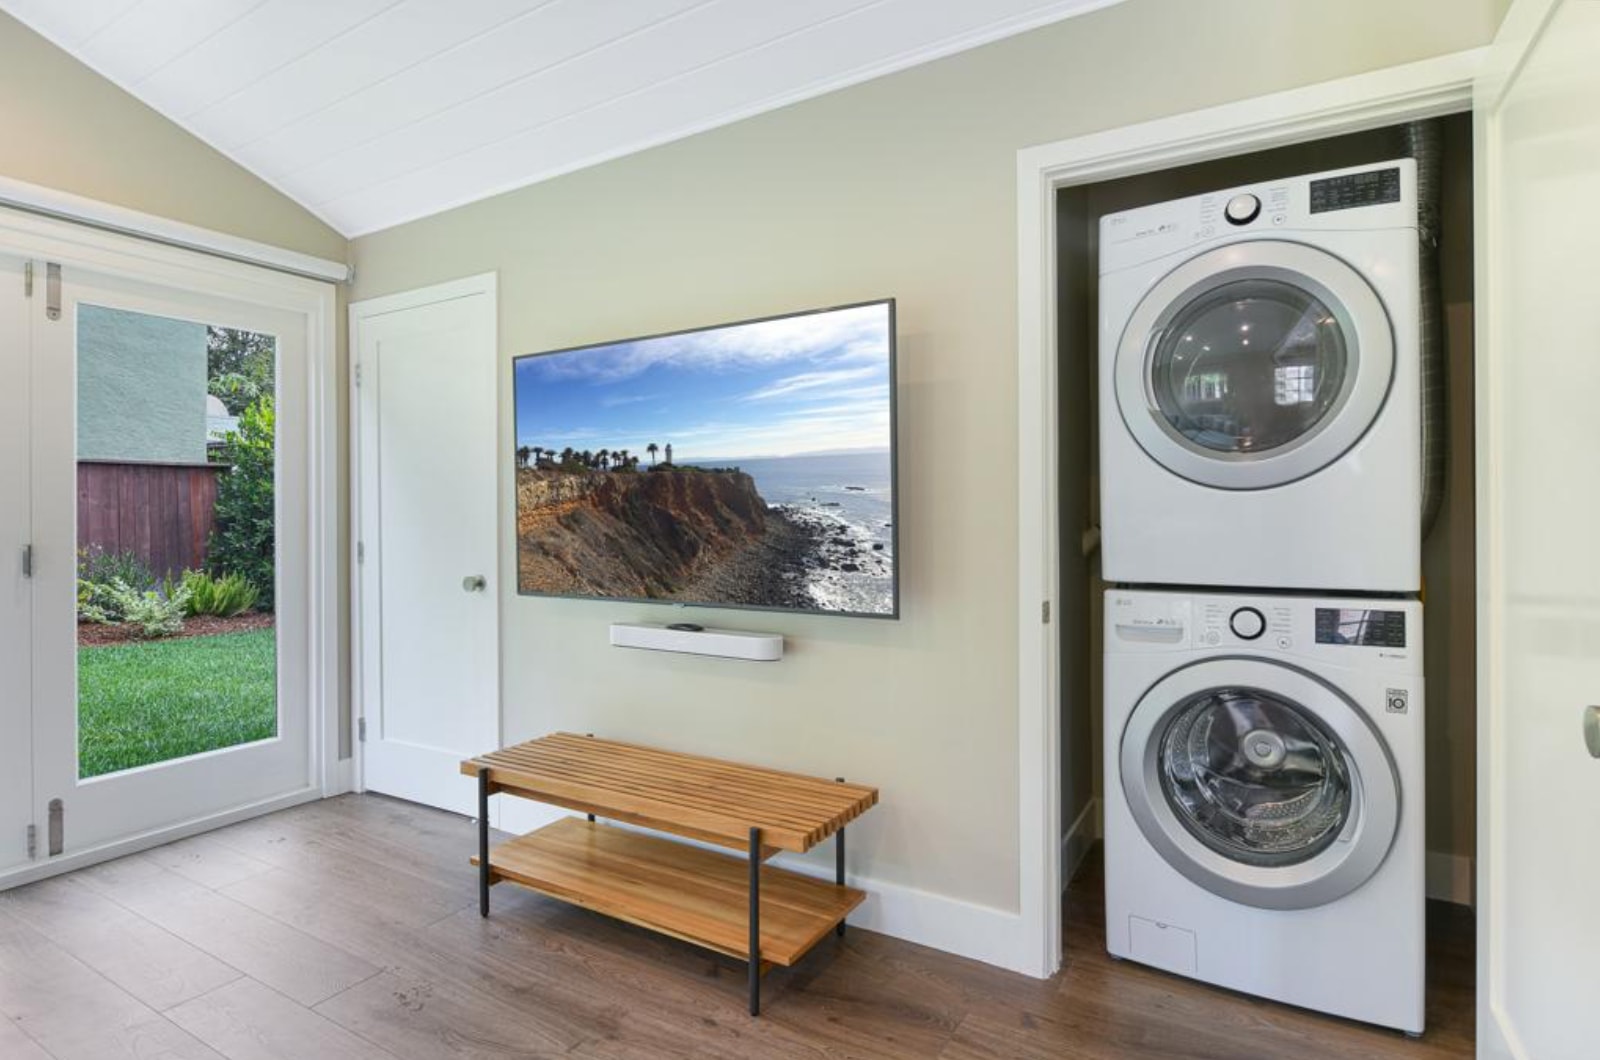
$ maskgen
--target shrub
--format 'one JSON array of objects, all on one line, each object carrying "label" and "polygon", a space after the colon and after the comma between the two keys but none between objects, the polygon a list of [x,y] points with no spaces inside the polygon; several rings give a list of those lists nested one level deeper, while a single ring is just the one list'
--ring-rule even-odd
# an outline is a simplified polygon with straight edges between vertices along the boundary
[{"label": "shrub", "polygon": [[79,578],[100,584],[108,585],[116,578],[141,589],[153,586],[156,580],[148,566],[136,553],[129,551],[110,553],[101,548],[79,549]]},{"label": "shrub", "polygon": [[[137,626],[144,637],[153,639],[178,633],[183,629],[183,619],[189,596],[189,588],[180,585],[165,592],[154,589],[136,589],[120,578],[116,578],[102,588],[105,606],[91,604],[90,609],[98,612],[98,617],[90,616],[90,620],[106,623],[126,622]],[[80,597],[80,614],[85,611]]]},{"label": "shrub", "polygon": [[275,511],[274,507],[275,413],[272,396],[268,393],[240,413],[238,430],[229,433],[223,447],[223,459],[233,466],[220,479],[215,507],[216,526],[208,546],[209,567],[219,577],[230,571],[251,584],[258,592],[257,606],[265,612],[273,608],[275,548]]},{"label": "shrub", "polygon": [[252,608],[259,598],[259,590],[244,577],[234,574],[216,577],[201,571],[188,571],[183,574],[180,587],[187,592],[186,614],[191,615],[209,615],[223,617],[233,617]]},{"label": "shrub", "polygon": [[113,587],[119,584],[139,593],[154,587],[155,578],[144,561],[131,551],[112,553],[97,549],[79,549],[78,560],[77,609],[81,620],[112,625],[126,619],[124,604],[126,597],[116,592]]}]

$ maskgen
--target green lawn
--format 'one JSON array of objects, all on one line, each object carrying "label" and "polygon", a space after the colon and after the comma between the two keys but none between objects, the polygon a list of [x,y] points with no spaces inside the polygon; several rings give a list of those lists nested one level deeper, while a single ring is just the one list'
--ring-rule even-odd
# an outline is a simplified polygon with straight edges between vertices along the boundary
[{"label": "green lawn", "polygon": [[276,732],[276,666],[274,630],[268,629],[249,632],[79,648],[79,756],[81,777],[86,778],[274,736]]}]

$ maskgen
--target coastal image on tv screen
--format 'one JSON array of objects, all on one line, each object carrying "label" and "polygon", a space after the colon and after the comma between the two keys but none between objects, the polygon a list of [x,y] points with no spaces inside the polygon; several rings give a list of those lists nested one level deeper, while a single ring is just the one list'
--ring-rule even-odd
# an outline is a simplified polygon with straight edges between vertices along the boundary
[{"label": "coastal image on tv screen", "polygon": [[890,616],[897,615],[893,454],[894,306],[885,301],[519,358],[515,361],[516,531],[520,593]]}]

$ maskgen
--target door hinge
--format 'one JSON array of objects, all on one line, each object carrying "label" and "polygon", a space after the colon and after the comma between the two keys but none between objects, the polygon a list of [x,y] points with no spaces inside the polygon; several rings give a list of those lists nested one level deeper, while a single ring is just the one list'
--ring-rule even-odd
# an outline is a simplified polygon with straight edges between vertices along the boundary
[{"label": "door hinge", "polygon": [[364,564],[365,551],[364,546],[364,542],[358,541],[356,544],[356,558],[358,564]]},{"label": "door hinge", "polygon": [[33,293],[34,279],[34,266],[32,261],[24,262],[24,292],[26,298],[31,298]]},{"label": "door hinge", "polygon": [[46,270],[46,318],[53,321],[59,320],[61,315],[61,266],[56,263],[47,263]]},{"label": "door hinge", "polygon": [[62,800],[58,798],[50,801],[48,805],[48,819],[47,854],[52,857],[60,855],[64,848],[64,806]]},{"label": "door hinge", "polygon": [[354,385],[359,388],[362,384],[362,364],[358,361],[354,366]]},{"label": "door hinge", "polygon": [[367,738],[367,724],[365,716],[357,719],[358,742],[366,742]]},{"label": "door hinge", "polygon": [[1047,600],[1042,603],[1041,614],[1042,623],[1049,624],[1051,620],[1051,602]]},{"label": "door hinge", "polygon": [[22,573],[25,578],[32,578],[34,574],[34,550],[31,544],[23,545],[22,552]]},{"label": "door hinge", "polygon": [[37,857],[37,826],[33,824],[29,824],[26,831],[27,855],[29,860],[35,860]]}]

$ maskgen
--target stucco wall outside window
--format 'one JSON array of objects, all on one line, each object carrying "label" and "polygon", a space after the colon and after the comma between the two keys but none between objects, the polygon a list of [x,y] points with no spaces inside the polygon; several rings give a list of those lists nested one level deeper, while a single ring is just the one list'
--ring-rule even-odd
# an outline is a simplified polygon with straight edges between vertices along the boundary
[{"label": "stucco wall outside window", "polygon": [[78,318],[78,459],[131,462],[204,463],[206,459],[207,411],[207,331],[203,324],[96,306],[82,306]]}]

